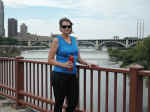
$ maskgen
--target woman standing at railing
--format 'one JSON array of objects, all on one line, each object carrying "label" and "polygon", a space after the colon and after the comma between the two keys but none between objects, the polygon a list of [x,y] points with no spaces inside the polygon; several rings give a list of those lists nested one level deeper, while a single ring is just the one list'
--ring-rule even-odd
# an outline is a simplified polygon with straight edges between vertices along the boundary
[{"label": "woman standing at railing", "polygon": [[[64,100],[65,96],[67,100],[67,105],[66,112],[73,112],[75,109],[78,103],[78,80],[77,75],[76,77],[77,71],[76,64],[78,61],[81,65],[82,64],[90,66],[89,64],[82,59],[81,60],[80,53],[78,47],[77,41],[75,37],[69,35],[72,33],[72,22],[67,18],[61,18],[59,22],[60,32],[61,30],[62,34],[57,36],[56,37],[53,41],[49,52],[48,60],[49,64],[55,65],[54,66],[54,68],[52,77],[52,84],[54,92],[55,99],[55,103],[54,112],[62,112],[62,107]],[[55,58],[56,55],[56,60]]]}]

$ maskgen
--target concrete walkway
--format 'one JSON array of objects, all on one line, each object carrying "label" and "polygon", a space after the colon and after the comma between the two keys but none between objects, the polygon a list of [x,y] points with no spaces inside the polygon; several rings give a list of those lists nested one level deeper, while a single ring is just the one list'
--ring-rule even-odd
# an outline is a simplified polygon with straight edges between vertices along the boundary
[{"label": "concrete walkway", "polygon": [[33,111],[31,108],[25,107],[27,108],[18,109],[16,109],[18,110],[14,109],[12,105],[16,104],[13,102],[13,101],[2,96],[0,96],[0,112],[35,112],[37,111]]}]

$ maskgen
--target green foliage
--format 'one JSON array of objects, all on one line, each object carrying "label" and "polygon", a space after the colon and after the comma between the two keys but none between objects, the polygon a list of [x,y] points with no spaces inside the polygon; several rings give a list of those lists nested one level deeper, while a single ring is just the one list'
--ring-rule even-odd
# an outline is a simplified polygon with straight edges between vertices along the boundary
[{"label": "green foliage", "polygon": [[115,57],[116,61],[121,61],[123,62],[121,66],[122,67],[129,65],[133,63],[136,63],[141,65],[145,67],[145,69],[150,69],[150,36],[146,37],[148,38],[145,38],[143,42],[137,42],[136,47],[126,50],[121,50],[117,49],[113,50],[114,49],[109,49],[109,54],[111,57]]},{"label": "green foliage", "polygon": [[11,47],[9,48],[1,48],[0,53],[0,57],[15,57],[20,55],[21,54],[21,50],[18,48]]},{"label": "green foliage", "polygon": [[16,39],[12,38],[0,38],[0,45],[16,45],[18,41]]}]

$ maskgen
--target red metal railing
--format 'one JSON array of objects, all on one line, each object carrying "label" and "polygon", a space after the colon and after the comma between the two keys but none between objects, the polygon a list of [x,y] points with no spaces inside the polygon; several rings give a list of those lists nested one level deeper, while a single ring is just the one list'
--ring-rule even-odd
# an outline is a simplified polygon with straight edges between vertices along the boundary
[{"label": "red metal railing", "polygon": [[[81,66],[78,67],[79,71],[83,69],[83,80],[84,78],[83,87],[83,106],[84,110],[88,110],[87,109],[91,112],[111,112],[109,111],[113,112],[117,112],[117,99],[118,95],[117,94],[119,90],[117,89],[118,83],[118,75],[122,75],[123,79],[122,84],[123,82],[122,100],[123,108],[121,108],[122,112],[126,112],[126,84],[127,76],[126,76],[129,72],[129,70],[125,69],[120,69],[102,68],[103,67],[95,68],[91,68],[91,69]],[[90,105],[87,106],[87,88],[90,87]],[[111,81],[111,85],[113,83],[113,93],[111,93],[110,88],[110,81],[109,77],[114,75],[113,82]],[[113,97],[114,101],[112,103],[113,107],[110,108],[109,105],[110,100],[109,99],[110,96]],[[88,81],[87,83],[88,72],[87,74],[88,70],[90,73],[89,72],[90,78],[90,84],[91,85],[87,86]],[[95,88],[94,84],[95,84],[97,88],[96,87],[97,91],[95,93],[94,86]],[[98,98],[96,99],[98,100],[94,101],[94,97]],[[94,108],[94,105],[97,105],[96,108]],[[104,100],[104,102],[102,102],[102,97]],[[104,82],[104,84],[102,80],[106,80]],[[105,103],[105,105],[103,106],[101,105]],[[102,94],[104,91],[105,95]],[[113,96],[109,95],[112,94],[113,94]],[[93,77],[95,76],[96,78]],[[121,95],[120,93],[119,95]],[[120,73],[122,74],[119,74]]]},{"label": "red metal railing", "polygon": [[[130,69],[123,69],[105,68],[101,67],[95,68],[89,68],[85,66],[78,66],[79,86],[80,84],[79,95],[79,103],[77,111],[100,112],[146,112],[143,109],[145,105],[144,100],[148,98],[146,107],[148,112],[150,111],[150,81],[148,83],[148,89],[144,89],[144,77],[146,76],[150,79],[150,71],[143,71],[143,68],[138,66],[131,67]],[[25,105],[29,106],[41,112],[51,112],[54,107],[54,101],[53,92],[50,80],[50,76],[52,71],[52,66],[45,62],[35,61],[29,60],[25,60],[22,58],[11,59],[7,58],[0,58],[0,94],[8,97],[15,101],[16,101],[16,106]],[[143,95],[143,94],[147,93],[147,96]],[[64,104],[64,108],[68,105]]]},{"label": "red metal railing", "polygon": [[14,59],[5,58],[1,59],[0,57],[0,94],[3,95],[4,95],[14,100],[16,100],[16,92],[15,81],[16,83],[15,76],[16,78],[15,73],[15,64],[16,60]]}]

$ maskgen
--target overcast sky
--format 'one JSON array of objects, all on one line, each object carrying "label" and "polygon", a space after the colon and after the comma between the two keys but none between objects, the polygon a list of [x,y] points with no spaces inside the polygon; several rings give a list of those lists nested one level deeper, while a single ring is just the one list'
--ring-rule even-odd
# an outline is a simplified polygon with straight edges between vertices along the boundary
[{"label": "overcast sky", "polygon": [[52,33],[60,33],[58,23],[59,19],[63,17],[67,17],[71,19],[74,24],[73,27],[74,34],[71,34],[76,36],[80,39],[99,38],[97,39],[104,38],[111,38],[115,35],[117,35],[121,37],[132,36],[136,36],[137,34],[137,20],[141,20],[144,21],[144,35],[146,36],[150,34],[150,14],[147,12],[150,11],[150,0],[77,0],[23,0],[3,0],[5,7],[5,28],[7,33],[7,24],[8,18],[15,18],[18,20],[18,24],[24,23],[28,25],[28,31],[35,34],[48,36]]}]

